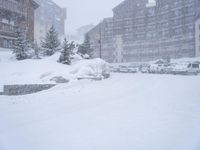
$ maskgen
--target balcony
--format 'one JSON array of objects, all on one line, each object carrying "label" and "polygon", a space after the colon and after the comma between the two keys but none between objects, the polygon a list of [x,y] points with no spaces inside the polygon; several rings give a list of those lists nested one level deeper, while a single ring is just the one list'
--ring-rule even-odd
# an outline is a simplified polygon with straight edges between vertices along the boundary
[{"label": "balcony", "polygon": [[10,11],[18,14],[21,15],[25,16],[26,14],[26,9],[24,8],[27,8],[22,5],[24,4],[21,4],[21,3],[14,0],[0,0],[0,9],[2,9]]},{"label": "balcony", "polygon": [[10,36],[15,36],[15,26],[10,25],[5,23],[0,22],[0,33],[1,35]]}]

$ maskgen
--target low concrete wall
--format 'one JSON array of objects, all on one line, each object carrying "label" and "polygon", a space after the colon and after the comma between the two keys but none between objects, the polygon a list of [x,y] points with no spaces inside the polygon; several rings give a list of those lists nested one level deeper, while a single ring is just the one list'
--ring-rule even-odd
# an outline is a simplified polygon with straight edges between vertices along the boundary
[{"label": "low concrete wall", "polygon": [[25,95],[34,93],[39,92],[45,90],[47,90],[55,86],[55,84],[35,84],[31,85],[4,85],[4,89],[2,94],[1,92],[0,95],[6,95],[10,96],[19,95]]}]

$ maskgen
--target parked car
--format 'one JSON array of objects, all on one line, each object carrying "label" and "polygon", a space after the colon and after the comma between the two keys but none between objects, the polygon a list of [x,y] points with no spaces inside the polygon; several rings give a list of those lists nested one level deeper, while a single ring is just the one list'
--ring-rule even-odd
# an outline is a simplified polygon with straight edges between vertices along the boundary
[{"label": "parked car", "polygon": [[120,72],[120,67],[118,66],[110,66],[110,71],[113,72]]},{"label": "parked car", "polygon": [[120,65],[119,68],[119,72],[124,73],[128,73],[129,72],[129,68],[126,66]]},{"label": "parked car", "polygon": [[142,67],[140,70],[141,73],[149,73],[149,67]]},{"label": "parked car", "polygon": [[139,69],[137,67],[133,66],[128,66],[128,72],[131,73],[137,73]]},{"label": "parked car", "polygon": [[162,64],[154,64],[150,66],[149,71],[150,73],[165,74],[170,74],[174,67],[174,64],[166,63]]},{"label": "parked car", "polygon": [[154,73],[152,74],[157,73],[159,72],[159,64],[154,64],[150,65],[149,69],[149,73]]},{"label": "parked car", "polygon": [[200,72],[200,64],[196,63],[180,63],[176,65],[172,71],[172,73],[176,75],[176,74],[183,75],[198,75]]},{"label": "parked car", "polygon": [[188,72],[187,70],[188,74],[192,74],[196,75],[200,73],[200,62],[193,62],[189,64],[188,67]]},{"label": "parked car", "polygon": [[140,72],[143,73],[149,73],[149,71],[150,65],[148,64],[142,64],[140,67]]},{"label": "parked car", "polygon": [[165,74],[171,74],[173,70],[176,65],[177,64],[171,63],[173,64],[168,64],[163,66],[162,72]]}]

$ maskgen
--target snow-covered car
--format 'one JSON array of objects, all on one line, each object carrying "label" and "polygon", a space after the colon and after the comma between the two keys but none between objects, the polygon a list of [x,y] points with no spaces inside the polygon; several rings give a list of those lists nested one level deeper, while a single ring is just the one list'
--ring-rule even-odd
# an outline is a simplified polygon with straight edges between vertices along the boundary
[{"label": "snow-covered car", "polygon": [[110,66],[110,71],[113,72],[120,72],[120,70],[119,66]]},{"label": "snow-covered car", "polygon": [[154,64],[150,65],[149,69],[149,73],[158,73],[159,69],[158,68],[158,64]]},{"label": "snow-covered car", "polygon": [[177,74],[185,75],[188,69],[188,64],[186,63],[180,63],[176,64],[172,70],[172,74],[176,75]]},{"label": "snow-covered car", "polygon": [[126,73],[130,72],[129,71],[129,70],[128,66],[126,66],[120,65],[119,68],[119,72]]},{"label": "snow-covered car", "polygon": [[165,74],[171,74],[176,64],[166,64],[168,65],[164,65],[162,69],[162,72]]},{"label": "snow-covered car", "polygon": [[152,73],[164,74],[168,74],[170,71],[171,73],[171,71],[173,67],[169,64],[165,63],[167,64],[154,64],[149,67],[149,72]]},{"label": "snow-covered car", "polygon": [[137,73],[138,72],[138,68],[134,66],[128,66],[127,69],[128,67],[128,72],[131,73]]},{"label": "snow-covered car", "polygon": [[149,71],[150,65],[148,64],[142,64],[139,69],[141,73],[149,73]]},{"label": "snow-covered car", "polygon": [[149,67],[141,67],[140,72],[143,73],[149,73]]},{"label": "snow-covered car", "polygon": [[176,65],[172,71],[172,73],[176,75],[176,74],[183,75],[198,75],[200,72],[200,68],[199,64],[195,63],[180,63]]},{"label": "snow-covered car", "polygon": [[200,73],[200,62],[193,62],[192,64],[191,62],[188,66],[188,74],[192,74],[196,75]]},{"label": "snow-covered car", "polygon": [[164,71],[166,66],[165,64],[158,64],[157,68],[157,72],[155,73],[164,74],[166,72]]}]

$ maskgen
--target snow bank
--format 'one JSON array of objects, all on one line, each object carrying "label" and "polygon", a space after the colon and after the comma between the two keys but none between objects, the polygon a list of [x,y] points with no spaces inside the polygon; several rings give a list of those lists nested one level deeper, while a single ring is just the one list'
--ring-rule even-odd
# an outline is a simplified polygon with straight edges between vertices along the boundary
[{"label": "snow bank", "polygon": [[0,60],[4,60],[0,62],[0,68],[2,68],[0,72],[0,85],[9,84],[39,84],[43,83],[47,84],[56,82],[52,78],[59,77],[63,77],[63,79],[70,80],[75,80],[79,77],[102,77],[104,72],[108,73],[108,64],[104,61],[100,59],[86,60],[81,60],[81,58],[77,56],[74,57],[73,64],[69,66],[58,63],[57,61],[60,55],[61,54],[57,53],[53,56],[44,58],[39,60],[35,59],[31,59],[22,61],[18,61],[10,59],[12,55],[11,54],[10,52],[0,52]]},{"label": "snow bank", "polygon": [[79,62],[75,65],[74,66],[71,72],[71,74],[74,74],[76,78],[104,78],[105,73],[106,74],[109,74],[109,66],[106,62],[101,59],[100,59],[96,58],[98,59],[88,60],[83,60]]}]

